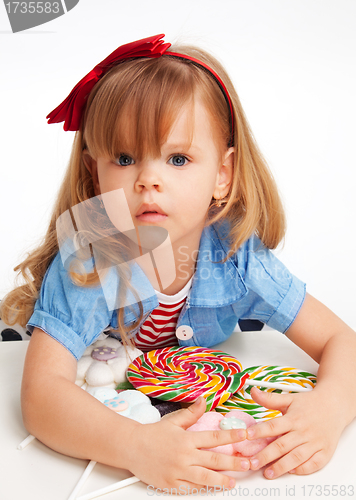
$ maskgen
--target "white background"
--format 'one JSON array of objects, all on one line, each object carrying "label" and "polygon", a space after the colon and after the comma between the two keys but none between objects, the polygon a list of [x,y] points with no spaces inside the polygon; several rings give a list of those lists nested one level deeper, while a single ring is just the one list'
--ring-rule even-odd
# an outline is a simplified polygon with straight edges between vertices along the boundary
[{"label": "white background", "polygon": [[310,292],[356,329],[356,270],[355,199],[356,75],[355,64],[356,42],[356,1],[347,0],[181,0],[177,2],[158,0],[81,0],[73,10],[56,20],[21,33],[12,34],[3,2],[0,6],[1,191],[0,204],[0,299],[12,287],[15,276],[13,269],[45,233],[53,203],[68,160],[74,132],[64,132],[61,125],[46,125],[45,116],[61,102],[80,79],[119,45],[154,34],[166,33],[166,40],[193,43],[209,50],[223,62],[232,77],[255,136],[275,176],[283,197],[288,219],[288,229],[285,246],[276,253],[293,273],[306,282]]}]

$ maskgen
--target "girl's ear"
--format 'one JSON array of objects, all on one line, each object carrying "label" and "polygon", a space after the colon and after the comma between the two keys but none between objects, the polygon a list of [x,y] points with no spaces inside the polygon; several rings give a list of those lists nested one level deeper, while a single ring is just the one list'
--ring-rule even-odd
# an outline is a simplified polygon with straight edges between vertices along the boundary
[{"label": "girl's ear", "polygon": [[97,165],[97,161],[92,158],[87,150],[83,150],[82,155],[83,162],[85,166],[89,172],[91,176],[93,181],[94,191],[96,196],[101,194],[100,193],[100,187],[98,177]]},{"label": "girl's ear", "polygon": [[231,147],[224,153],[222,164],[219,169],[217,176],[216,184],[215,189],[213,194],[214,198],[218,200],[226,197],[230,189],[232,182],[233,175],[234,155],[235,148]]}]

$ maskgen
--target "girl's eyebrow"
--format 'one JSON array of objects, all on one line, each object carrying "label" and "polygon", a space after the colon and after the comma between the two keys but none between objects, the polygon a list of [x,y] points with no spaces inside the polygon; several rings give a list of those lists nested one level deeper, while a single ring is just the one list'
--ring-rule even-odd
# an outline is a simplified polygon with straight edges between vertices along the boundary
[{"label": "girl's eyebrow", "polygon": [[163,144],[162,149],[166,149],[180,151],[193,151],[200,152],[201,148],[191,142],[169,142],[171,143],[167,143]]}]

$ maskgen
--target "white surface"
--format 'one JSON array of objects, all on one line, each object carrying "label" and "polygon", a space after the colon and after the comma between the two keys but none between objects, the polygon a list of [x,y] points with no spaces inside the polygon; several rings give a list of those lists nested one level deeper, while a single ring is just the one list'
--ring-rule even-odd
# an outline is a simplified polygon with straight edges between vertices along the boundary
[{"label": "white surface", "polygon": [[[27,342],[2,342],[0,346],[0,436],[0,468],[1,472],[0,493],[0,500],[67,500],[89,462],[60,455],[36,441],[22,451],[17,449],[18,444],[28,435],[22,424],[20,406],[20,383]],[[268,499],[287,499],[286,488],[294,499],[299,500],[307,498],[327,498],[323,495],[317,495],[317,486],[334,485],[340,491],[342,485],[354,487],[354,496],[343,496],[350,499],[356,496],[356,482],[355,478],[356,458],[354,451],[356,440],[356,420],[344,432],[334,455],[330,462],[320,471],[308,476],[285,475],[275,481],[267,481],[260,472],[235,473],[237,480],[235,497],[247,497],[248,490],[251,496],[262,496]],[[246,332],[234,334],[228,341],[216,347],[233,355],[240,360],[244,368],[257,364],[270,364],[287,365],[316,373],[317,367],[316,363],[281,334],[274,331],[265,331],[257,333]],[[93,472],[80,494],[84,494],[130,476],[129,472],[120,470],[97,464]],[[147,490],[147,486],[140,482],[118,491],[104,496],[102,500],[141,500],[146,499],[153,490]],[[221,498],[228,496],[226,492],[217,494]],[[320,418],[323,418],[323,409],[320,408]],[[309,495],[313,485],[314,491]]]},{"label": "white surface", "polygon": [[285,203],[289,224],[285,248],[277,253],[292,272],[308,284],[308,290],[356,329],[356,318],[354,313],[356,268],[352,260],[356,250],[355,217],[355,192],[356,80],[355,58],[356,48],[356,2],[351,0],[184,0],[165,2],[161,0],[136,0],[132,2],[113,0],[83,0],[67,14],[49,23],[12,35],[4,6],[0,8],[0,44],[1,168],[0,231],[2,243],[0,253],[0,298],[12,287],[14,276],[12,269],[45,232],[52,205],[69,156],[73,133],[62,131],[62,125],[47,126],[45,116],[63,100],[75,84],[95,65],[121,44],[158,33],[166,33],[166,39],[198,44],[213,52],[226,66],[235,84],[255,136],[274,173]]}]

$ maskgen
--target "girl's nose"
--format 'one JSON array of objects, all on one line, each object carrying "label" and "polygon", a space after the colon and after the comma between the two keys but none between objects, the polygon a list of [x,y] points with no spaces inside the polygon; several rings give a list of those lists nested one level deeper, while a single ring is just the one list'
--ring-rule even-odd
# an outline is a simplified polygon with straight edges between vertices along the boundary
[{"label": "girl's nose", "polygon": [[160,190],[162,187],[162,182],[161,173],[159,166],[159,162],[150,160],[152,161],[143,161],[138,170],[137,178],[135,184],[135,189],[140,191],[144,188],[149,189],[156,189]]}]

